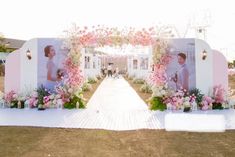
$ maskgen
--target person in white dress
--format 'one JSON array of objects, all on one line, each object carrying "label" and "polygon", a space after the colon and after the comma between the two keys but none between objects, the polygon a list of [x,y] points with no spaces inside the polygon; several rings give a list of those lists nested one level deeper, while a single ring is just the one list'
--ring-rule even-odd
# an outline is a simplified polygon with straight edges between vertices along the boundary
[{"label": "person in white dress", "polygon": [[48,59],[46,67],[47,69],[47,80],[45,85],[45,89],[46,88],[51,91],[53,92],[55,87],[58,83],[60,80],[61,82],[61,77],[58,77],[58,70],[59,70],[53,61],[53,59],[56,54],[54,47],[51,45],[47,45],[44,49],[45,57],[49,58]]}]

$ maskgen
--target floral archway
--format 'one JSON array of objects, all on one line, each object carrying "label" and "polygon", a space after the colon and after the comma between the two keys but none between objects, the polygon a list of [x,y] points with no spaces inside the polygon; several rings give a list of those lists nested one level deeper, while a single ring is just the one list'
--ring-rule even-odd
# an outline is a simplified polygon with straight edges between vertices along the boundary
[{"label": "floral archway", "polygon": [[67,39],[65,44],[69,49],[68,58],[66,59],[65,66],[69,75],[67,81],[68,86],[71,86],[79,88],[82,82],[82,76],[79,69],[80,63],[81,52],[82,48],[91,47],[99,47],[108,46],[115,47],[124,45],[129,44],[133,46],[152,46],[152,52],[153,56],[152,61],[154,68],[153,74],[152,74],[150,79],[153,85],[157,87],[161,87],[166,86],[166,78],[167,80],[166,71],[166,67],[169,62],[171,57],[167,51],[167,40],[160,38],[159,33],[156,27],[152,27],[139,29],[131,28],[133,27],[123,29],[104,27],[98,25],[91,28],[85,27],[79,27],[75,26],[67,32]]},{"label": "floral archway", "polygon": [[153,27],[138,29],[132,27],[123,29],[105,27],[101,26],[93,26],[92,28],[84,27],[77,27],[75,24],[74,27],[67,32],[67,38],[66,45],[70,50],[68,54],[68,58],[66,59],[65,66],[69,75],[67,79],[67,85],[71,87],[77,87],[78,90],[81,85],[83,79],[79,69],[81,53],[82,48],[90,47],[117,46],[121,46],[127,44],[134,46],[148,46],[152,47],[152,62],[154,69],[149,79],[153,90],[153,95],[150,101],[150,109],[164,110],[168,108],[175,109],[189,108],[194,109],[198,107],[205,110],[212,108],[213,104],[222,108],[222,104],[226,102],[225,97],[225,92],[220,86],[214,87],[214,92],[212,97],[206,96],[200,93],[200,90],[196,89],[190,91],[186,91],[183,89],[179,91],[174,91],[167,86],[168,77],[167,79],[166,69],[171,59],[171,57],[168,51],[168,41],[160,36],[159,33],[158,27]]}]

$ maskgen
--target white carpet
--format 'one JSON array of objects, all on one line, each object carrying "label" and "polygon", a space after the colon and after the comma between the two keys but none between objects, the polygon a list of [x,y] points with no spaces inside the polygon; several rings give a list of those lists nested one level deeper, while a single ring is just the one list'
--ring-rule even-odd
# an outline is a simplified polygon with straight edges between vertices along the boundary
[{"label": "white carpet", "polygon": [[182,113],[182,111],[173,112],[163,111],[165,112],[155,111],[149,111],[145,103],[141,100],[137,94],[123,78],[117,80],[105,79],[92,97],[88,104],[87,109],[78,110],[56,109],[50,109],[43,111],[39,111],[35,109],[0,109],[0,126],[26,126],[49,127],[76,128],[98,129],[117,130],[155,129],[165,129],[171,131],[179,130],[180,131],[221,131],[231,129],[235,129],[235,110],[229,110],[197,111],[189,113]]}]

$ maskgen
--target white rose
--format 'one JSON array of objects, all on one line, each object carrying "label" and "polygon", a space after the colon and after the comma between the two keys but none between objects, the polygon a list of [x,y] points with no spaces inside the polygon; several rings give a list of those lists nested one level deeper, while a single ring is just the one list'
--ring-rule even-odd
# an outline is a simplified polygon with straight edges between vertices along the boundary
[{"label": "white rose", "polygon": [[32,95],[34,97],[38,97],[38,93],[37,92],[33,92]]},{"label": "white rose", "polygon": [[154,95],[158,97],[159,96],[161,96],[161,92],[160,94],[159,90],[156,90],[154,93]]},{"label": "white rose", "polygon": [[164,90],[162,90],[161,93],[162,95],[166,95],[166,91]]},{"label": "white rose", "polygon": [[56,100],[57,99],[61,98],[61,95],[57,94],[56,96]]},{"label": "white rose", "polygon": [[0,99],[4,98],[4,93],[0,91]]},{"label": "white rose", "polygon": [[190,107],[190,103],[188,101],[183,103],[184,107]]},{"label": "white rose", "polygon": [[57,101],[55,98],[52,103],[56,105]]},{"label": "white rose", "polygon": [[184,100],[185,101],[189,101],[191,99],[189,97],[185,97]]},{"label": "white rose", "polygon": [[55,98],[54,94],[50,95],[49,97],[51,100]]},{"label": "white rose", "polygon": [[71,93],[73,92],[73,89],[71,88],[69,88],[68,92]]},{"label": "white rose", "polygon": [[62,99],[58,99],[57,102],[59,105],[62,105],[63,103]]}]

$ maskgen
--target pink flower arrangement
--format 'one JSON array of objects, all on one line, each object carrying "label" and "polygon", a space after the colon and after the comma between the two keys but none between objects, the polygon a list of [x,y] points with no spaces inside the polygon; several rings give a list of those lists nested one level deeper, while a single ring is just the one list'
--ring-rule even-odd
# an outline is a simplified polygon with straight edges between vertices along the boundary
[{"label": "pink flower arrangement", "polygon": [[202,109],[202,110],[206,110],[210,109],[211,106],[212,108],[212,104],[214,101],[211,97],[207,96],[204,96],[202,102],[201,101]]},{"label": "pink flower arrangement", "polygon": [[219,86],[214,86],[213,91],[213,96],[216,104],[217,103],[221,103],[221,104],[225,102],[225,89],[221,86],[223,85],[217,85]]},{"label": "pink flower arrangement", "polygon": [[12,101],[17,101],[17,96],[16,92],[12,90],[13,91],[8,92],[10,93],[5,94],[4,100],[5,98],[6,103],[11,104]]},{"label": "pink flower arrangement", "polygon": [[88,28],[87,26],[83,27],[79,27],[75,25],[71,28],[71,29],[67,31],[69,38],[70,43],[73,45],[85,47],[94,46],[105,46],[103,45],[113,46],[126,44],[130,44],[134,46],[139,45],[145,46],[154,45],[159,41],[156,40],[156,36],[159,35],[158,31],[155,27],[151,27],[147,29],[143,28],[138,30],[130,27],[130,28],[119,29],[117,28],[111,28],[98,25],[99,26],[93,26],[92,28]]},{"label": "pink flower arrangement", "polygon": [[35,91],[33,92],[28,96],[27,95],[25,103],[29,105],[30,109],[31,108],[37,107],[38,101],[38,93]]},{"label": "pink flower arrangement", "polygon": [[80,70],[79,66],[75,65],[72,61],[71,58],[68,58],[65,62],[65,64],[64,64],[67,71],[67,77],[65,78],[65,82],[64,82],[67,86],[72,87],[78,87],[82,85],[83,81],[84,80]]},{"label": "pink flower arrangement", "polygon": [[166,84],[167,80],[166,67],[164,65],[160,64],[156,64],[155,66],[154,64],[154,70],[152,74],[151,76],[150,74],[150,79],[153,85],[162,85]]},{"label": "pink flower arrangement", "polygon": [[173,105],[172,106],[173,111],[174,110],[179,109],[182,107],[184,100],[184,92],[182,91],[176,91],[178,92],[174,92],[171,96],[165,98],[164,103],[169,104]]}]

